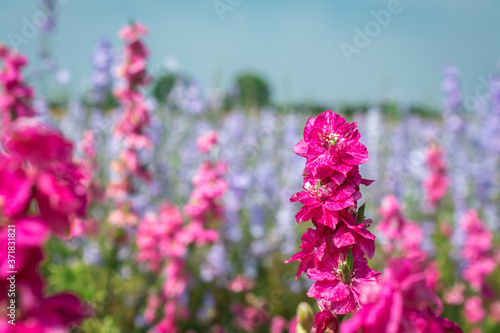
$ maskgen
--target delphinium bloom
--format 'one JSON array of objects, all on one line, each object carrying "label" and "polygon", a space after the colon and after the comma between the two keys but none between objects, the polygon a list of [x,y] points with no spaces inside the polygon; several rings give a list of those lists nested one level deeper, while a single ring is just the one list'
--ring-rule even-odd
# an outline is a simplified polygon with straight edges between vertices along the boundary
[{"label": "delphinium bloom", "polygon": [[126,41],[124,61],[119,71],[122,78],[122,86],[115,91],[115,95],[122,105],[123,111],[115,129],[115,135],[118,139],[123,140],[123,149],[116,160],[112,161],[112,169],[115,173],[114,177],[108,186],[107,195],[117,201],[117,210],[121,210],[124,214],[134,212],[129,196],[137,190],[134,182],[138,179],[144,181],[151,181],[151,175],[141,161],[140,154],[141,150],[152,147],[151,139],[145,133],[150,120],[149,115],[141,89],[149,83],[150,79],[146,72],[146,60],[149,53],[140,38],[147,32],[145,27],[139,23],[134,23],[123,28],[118,35]]},{"label": "delphinium bloom", "polygon": [[464,129],[467,124],[464,118],[465,114],[463,111],[463,95],[460,86],[460,75],[458,69],[453,67],[448,67],[443,70],[444,78],[442,84],[442,89],[445,95],[445,102],[443,118],[446,131],[444,139],[444,147],[447,154],[447,159],[449,168],[450,184],[450,188],[454,203],[455,209],[455,220],[459,221],[465,213],[467,204],[466,200],[467,196],[468,180],[468,176],[467,171],[471,168],[468,168],[466,154],[455,154],[456,151],[464,151],[468,145],[467,140],[464,140]]},{"label": "delphinium bloom", "polygon": [[[154,299],[146,310],[147,321],[154,324],[153,332],[178,332],[178,321],[185,318],[187,314],[187,308],[182,301],[188,282],[191,277],[187,268],[187,254],[191,245],[200,246],[214,244],[219,238],[219,232],[215,229],[208,228],[219,222],[222,217],[223,208],[220,203],[221,198],[228,186],[223,178],[225,167],[224,163],[206,160],[200,167],[193,179],[194,189],[188,203],[184,206],[184,211],[188,219],[188,223],[184,223],[184,219],[178,207],[165,201],[158,209],[158,213],[148,213],[138,226],[137,246],[139,251],[138,256],[138,261],[147,264],[148,268],[154,272],[162,271],[165,278],[159,298],[163,308],[163,314],[159,321],[155,322],[155,317],[151,309],[154,305]],[[217,133],[211,131],[208,135],[199,139],[201,152],[210,153],[217,141]]]},{"label": "delphinium bloom", "polygon": [[[156,313],[150,308],[155,308],[162,304],[165,316],[153,326],[160,332],[175,332],[177,327],[176,320],[178,313],[184,311],[179,299],[186,287],[187,275],[184,269],[186,249],[192,242],[183,225],[183,218],[178,207],[165,201],[159,207],[158,214],[148,213],[139,225],[137,239],[138,255],[137,259],[141,263],[146,263],[149,269],[158,274],[163,268],[165,276],[164,286],[160,295],[150,292],[150,301],[144,315],[149,325],[155,322]],[[155,307],[154,302],[159,303]]]},{"label": "delphinium bloom", "polygon": [[[186,255],[189,245],[193,243],[194,239],[183,223],[183,217],[178,207],[168,202],[163,202],[158,209],[158,213],[148,213],[139,224],[137,239],[138,254],[136,259],[141,263],[146,264],[149,270],[158,273],[163,270],[165,280],[160,294],[156,291],[150,290],[149,300],[144,316],[148,324],[153,324],[156,331],[161,332],[176,332],[179,315],[187,311],[179,300],[187,285],[188,274],[185,268]],[[156,310],[161,304],[164,315],[156,323]]]},{"label": "delphinium bloom", "polygon": [[93,71],[91,79],[92,85],[92,101],[98,105],[104,105],[106,98],[111,92],[113,84],[112,68],[115,57],[114,52],[109,42],[109,41],[102,39],[96,46],[92,54],[92,59]]},{"label": "delphinium bloom", "polygon": [[[224,242],[217,242],[219,239],[219,235],[217,231],[208,227],[214,226],[220,222],[224,214],[224,207],[222,203],[223,195],[227,192],[228,186],[224,178],[227,168],[225,163],[218,161],[212,161],[207,158],[202,164],[193,178],[193,182],[194,188],[191,194],[188,202],[184,207],[184,211],[190,219],[189,225],[187,227],[193,237],[193,241],[199,244],[210,243],[215,243],[208,251],[205,259],[200,268],[201,272],[201,276],[204,281],[211,281],[218,277],[223,276],[226,271],[226,250]],[[198,150],[207,157],[215,148],[217,141],[217,132],[211,131],[206,134],[201,136],[197,140]]]},{"label": "delphinium bloom", "polygon": [[406,219],[402,211],[398,201],[395,196],[389,195],[383,199],[379,211],[381,218],[378,224],[378,230],[387,240],[383,247],[384,251],[394,257],[400,255],[409,258],[423,260],[427,258],[427,254],[423,250],[421,246],[424,236],[422,228],[417,224]]},{"label": "delphinium bloom", "polygon": [[187,83],[180,79],[177,79],[172,89],[169,94],[168,98],[168,102],[180,110],[193,114],[199,114],[204,112],[208,108],[207,102],[203,98],[202,93],[202,89],[201,85],[198,81],[194,80],[188,83]]},{"label": "delphinium bloom", "polygon": [[[13,225],[15,229],[15,260],[8,260],[7,255],[0,259],[1,272],[0,295],[0,303],[4,306],[12,301],[8,296],[10,271],[16,271],[16,308],[20,310],[16,315],[15,326],[4,321],[0,325],[1,332],[24,332],[30,329],[34,332],[42,332],[67,331],[70,326],[77,325],[91,313],[81,303],[77,297],[69,293],[48,296],[44,295],[44,284],[39,272],[39,266],[43,258],[43,247],[52,231],[59,236],[67,236],[70,228],[71,221],[78,217],[85,218],[87,202],[87,195],[80,166],[73,161],[73,143],[68,140],[58,131],[37,119],[30,117],[35,114],[31,108],[32,90],[23,83],[19,70],[26,62],[24,57],[1,46],[0,51],[2,57],[7,57],[1,79],[3,84],[1,110],[4,121],[0,151],[0,221],[2,221],[0,246],[6,254],[13,245],[8,236]],[[12,86],[19,89],[11,91]]]},{"label": "delphinium bloom", "polygon": [[498,164],[500,161],[500,140],[498,134],[500,127],[500,75],[495,74],[490,76],[488,90],[489,94],[483,97],[478,99],[476,108],[478,113],[481,112],[479,121],[476,125],[474,139],[479,141],[479,148],[476,153],[475,184],[476,189],[474,198],[474,203],[480,207],[484,215],[485,222],[490,226],[497,226],[499,219],[497,198],[499,194],[500,182],[498,175]]},{"label": "delphinium bloom", "polygon": [[3,61],[3,65],[0,71],[0,83],[1,87],[0,94],[0,116],[2,120],[0,132],[4,132],[8,127],[11,122],[20,117],[31,117],[36,114],[32,106],[32,101],[34,94],[33,89],[25,84],[22,72],[23,67],[27,65],[27,58],[23,55],[13,50],[0,43],[0,61]]},{"label": "delphinium bloom", "polygon": [[466,261],[466,267],[463,273],[463,277],[469,284],[475,292],[480,294],[466,299],[464,305],[464,314],[467,321],[472,324],[480,322],[485,316],[487,305],[483,303],[483,300],[494,299],[495,296],[487,280],[488,276],[497,268],[497,262],[493,257],[493,236],[480,219],[476,211],[471,210],[466,213],[461,222],[461,225],[466,236],[464,245],[461,252],[462,256]]},{"label": "delphinium bloom", "polygon": [[[212,220],[216,221],[223,217],[224,210],[221,201],[222,197],[228,189],[227,183],[223,177],[227,171],[227,167],[225,163],[218,161],[211,161],[207,159],[202,164],[193,178],[194,189],[191,194],[188,202],[184,208],[185,213],[191,218],[191,227],[196,229],[198,225],[204,225]],[[198,139],[199,148],[200,152],[204,152],[208,153],[213,146],[217,142],[216,133],[210,132],[205,136]],[[209,141],[207,135],[211,137]],[[210,142],[208,145],[206,142]]]},{"label": "delphinium bloom", "polygon": [[[315,282],[308,292],[308,296],[318,299],[323,311],[330,311],[329,320],[336,321],[336,315],[344,315],[359,309],[360,290],[361,286],[372,284],[376,282],[380,274],[368,267],[365,255],[371,258],[374,253],[374,236],[366,229],[372,221],[364,219],[364,208],[357,211],[357,201],[362,197],[358,187],[362,184],[369,185],[372,181],[363,179],[359,173],[359,165],[369,160],[365,146],[359,142],[360,135],[356,123],[347,123],[344,118],[329,110],[314,118],[309,118],[304,129],[304,138],[293,148],[297,154],[306,158],[306,165],[304,171],[304,190],[292,196],[291,201],[299,201],[304,205],[296,215],[297,223],[311,220],[316,229],[308,229],[302,238],[302,250],[286,262],[296,260],[300,262],[298,275],[304,272]],[[321,317],[326,317],[324,312]]]},{"label": "delphinium bloom", "polygon": [[475,290],[480,291],[484,288],[488,288],[486,284],[486,277],[496,269],[496,262],[492,255],[493,245],[493,234],[488,230],[480,219],[476,211],[470,210],[461,221],[461,225],[466,235],[465,243],[461,252],[463,258],[467,260],[467,266],[463,274],[465,279]]},{"label": "delphinium bloom", "polygon": [[[16,277],[16,281],[19,286],[24,285],[22,298],[27,300],[21,304],[21,309],[28,311],[32,304],[39,304],[40,308],[33,309],[33,317],[37,316],[38,311],[42,311],[46,300],[42,298],[43,285],[38,273],[37,267],[43,258],[41,249],[51,230],[60,236],[67,236],[73,221],[79,217],[84,218],[87,198],[81,170],[72,160],[72,144],[57,131],[35,119],[19,118],[13,122],[4,134],[3,147],[8,154],[0,156],[0,210],[7,223],[16,226],[16,269],[19,273]],[[76,322],[62,320],[51,324],[47,328],[68,326]],[[55,304],[59,307],[53,309],[54,313],[65,311],[64,302]],[[78,298],[68,294],[62,294],[67,296],[68,302],[79,304]],[[2,274],[2,281],[6,281],[8,269],[3,269]],[[0,266],[7,267],[7,256]],[[80,313],[78,322],[85,317],[84,313]],[[7,235],[7,229],[3,228],[4,235]],[[3,244],[7,248],[7,239]],[[43,318],[38,318],[41,322],[43,325]]]},{"label": "delphinium bloom", "polygon": [[57,131],[35,119],[20,118],[12,124],[4,137],[4,147],[9,154],[5,156],[0,156],[3,161],[0,167],[0,177],[4,185],[0,193],[6,201],[1,212],[5,215],[13,217],[29,208],[29,204],[32,199],[36,200],[41,216],[54,232],[61,235],[68,235],[70,223],[74,217],[84,217],[87,203],[87,195],[82,171],[79,166],[72,161],[73,145]]},{"label": "delphinium bloom", "polygon": [[92,131],[88,130],[83,133],[83,137],[78,146],[80,154],[80,159],[79,163],[84,173],[84,183],[87,189],[90,196],[89,201],[92,201],[93,198],[100,199],[103,195],[103,191],[100,184],[98,182],[96,177],[99,167],[97,160],[97,155],[95,135]]},{"label": "delphinium bloom", "polygon": [[439,299],[427,286],[425,275],[422,266],[417,262],[407,259],[394,259],[384,271],[383,279],[377,285],[361,288],[361,300],[362,308],[349,319],[341,325],[341,332],[349,333],[364,332],[408,333],[427,332],[445,333],[450,332],[463,332],[457,324],[439,316]]},{"label": "delphinium bloom", "polygon": [[431,206],[431,207],[435,208],[440,200],[445,196],[449,183],[447,175],[445,163],[443,153],[441,148],[436,145],[432,145],[427,152],[427,161],[429,172],[429,177],[425,180],[424,185],[427,195],[427,199]]}]

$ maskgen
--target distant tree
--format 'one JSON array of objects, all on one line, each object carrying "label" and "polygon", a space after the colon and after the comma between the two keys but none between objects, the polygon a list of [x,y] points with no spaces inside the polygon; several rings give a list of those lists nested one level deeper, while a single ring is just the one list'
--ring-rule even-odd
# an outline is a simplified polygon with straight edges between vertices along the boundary
[{"label": "distant tree", "polygon": [[246,109],[257,108],[270,104],[270,91],[268,83],[260,76],[254,73],[242,73],[236,78],[234,95],[232,97],[236,99],[234,103]]},{"label": "distant tree", "polygon": [[151,85],[152,85],[151,92],[152,96],[160,103],[165,103],[167,100],[169,95],[175,84],[177,80],[184,80],[177,74],[169,72],[165,72],[160,74],[154,78],[154,80]]}]

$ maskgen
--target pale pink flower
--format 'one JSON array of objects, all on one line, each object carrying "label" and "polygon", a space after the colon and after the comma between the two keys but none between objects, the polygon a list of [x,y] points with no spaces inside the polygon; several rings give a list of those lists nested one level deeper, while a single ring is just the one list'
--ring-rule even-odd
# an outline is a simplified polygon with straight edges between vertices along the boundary
[{"label": "pale pink flower", "polygon": [[197,144],[198,148],[201,153],[208,153],[213,146],[217,144],[217,131],[213,130],[205,134],[206,135],[200,136],[197,140]]},{"label": "pale pink flower", "polygon": [[429,149],[427,153],[427,162],[430,174],[424,183],[424,188],[426,191],[427,197],[431,207],[436,207],[438,203],[445,195],[447,189],[449,185],[449,180],[447,176],[445,164],[442,149],[436,145],[432,145]]},{"label": "pale pink flower", "polygon": [[496,323],[500,323],[500,300],[499,300],[492,302],[489,307],[490,311],[490,318]]},{"label": "pale pink flower", "polygon": [[469,323],[477,323],[483,320],[485,316],[486,313],[484,308],[483,307],[481,298],[477,296],[476,296],[466,299],[464,306],[464,313],[465,317]]},{"label": "pale pink flower", "polygon": [[270,333],[283,333],[283,331],[285,331],[288,325],[288,322],[284,317],[280,316],[274,316],[273,318],[272,316],[270,327]]},{"label": "pale pink flower", "polygon": [[237,275],[234,279],[228,282],[228,284],[227,289],[231,291],[231,292],[238,293],[251,290],[254,288],[255,282],[252,280],[247,279],[247,278],[242,275]]},{"label": "pale pink flower", "polygon": [[464,297],[465,285],[462,283],[455,283],[452,287],[451,289],[445,291],[444,296],[444,301],[449,304],[454,305],[461,305],[464,301]]}]

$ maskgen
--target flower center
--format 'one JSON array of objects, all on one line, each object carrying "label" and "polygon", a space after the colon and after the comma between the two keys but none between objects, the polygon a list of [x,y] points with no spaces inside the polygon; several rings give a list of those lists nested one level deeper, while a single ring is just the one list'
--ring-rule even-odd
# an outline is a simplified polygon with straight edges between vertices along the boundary
[{"label": "flower center", "polygon": [[339,135],[334,133],[328,133],[330,134],[326,135],[326,140],[329,146],[329,147],[334,146],[336,146],[338,142]]},{"label": "flower center", "polygon": [[324,184],[318,179],[314,184],[310,182],[307,182],[305,186],[306,190],[313,194],[316,199],[319,200],[323,201],[328,198],[331,194],[331,189],[327,186],[326,185],[328,184]]},{"label": "flower center", "polygon": [[351,280],[352,274],[351,270],[350,270],[346,261],[342,261],[344,262],[340,262],[338,267],[337,271],[340,275],[344,284],[350,284]]}]

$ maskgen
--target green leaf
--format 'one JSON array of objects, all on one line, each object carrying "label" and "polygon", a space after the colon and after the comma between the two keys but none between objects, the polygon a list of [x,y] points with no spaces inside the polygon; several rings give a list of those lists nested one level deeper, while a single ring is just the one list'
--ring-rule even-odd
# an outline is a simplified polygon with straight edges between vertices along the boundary
[{"label": "green leaf", "polygon": [[358,208],[357,221],[357,223],[360,224],[364,222],[365,203]]},{"label": "green leaf", "polygon": [[350,248],[347,254],[346,263],[350,273],[352,273],[353,269],[353,264],[354,260],[353,259],[352,248]]}]

